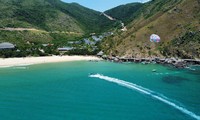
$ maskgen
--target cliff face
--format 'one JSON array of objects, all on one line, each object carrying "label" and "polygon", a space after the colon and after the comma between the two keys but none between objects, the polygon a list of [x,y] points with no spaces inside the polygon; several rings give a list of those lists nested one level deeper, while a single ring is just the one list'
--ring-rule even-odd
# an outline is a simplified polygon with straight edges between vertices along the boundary
[{"label": "cliff face", "polygon": [[[123,56],[141,57],[160,56],[175,56],[183,58],[195,58],[195,57],[199,58],[200,46],[199,29],[200,31],[200,4],[199,0],[165,0],[167,1],[159,0],[153,0],[153,1],[146,3],[135,13],[136,15],[134,19],[127,25],[128,31],[124,32],[119,31],[113,36],[106,39],[102,47],[107,54]],[[149,40],[150,35],[154,33],[157,34],[161,37],[161,43],[151,43]],[[176,41],[183,41],[180,43]]]}]

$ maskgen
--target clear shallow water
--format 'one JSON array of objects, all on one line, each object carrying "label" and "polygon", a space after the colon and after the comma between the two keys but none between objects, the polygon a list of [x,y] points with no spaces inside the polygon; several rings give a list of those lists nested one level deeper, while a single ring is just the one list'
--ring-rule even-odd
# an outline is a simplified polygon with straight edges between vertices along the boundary
[{"label": "clear shallow water", "polygon": [[[103,75],[133,83],[163,95],[169,98],[171,102],[188,110],[197,115],[200,115],[200,67],[195,67],[195,71],[184,69],[186,70],[180,70],[172,68],[153,64],[147,65],[128,63],[121,64],[105,62],[68,62],[66,63],[46,64],[38,65],[34,65],[26,67],[18,67],[4,68],[0,69],[0,120],[34,120],[38,119],[47,120],[85,119],[96,120],[157,120],[196,120],[193,117],[180,111],[169,105],[136,90],[133,90],[126,87],[97,78],[93,78],[89,77],[89,73],[99,73]],[[156,68],[157,72],[153,73],[152,70]]]}]

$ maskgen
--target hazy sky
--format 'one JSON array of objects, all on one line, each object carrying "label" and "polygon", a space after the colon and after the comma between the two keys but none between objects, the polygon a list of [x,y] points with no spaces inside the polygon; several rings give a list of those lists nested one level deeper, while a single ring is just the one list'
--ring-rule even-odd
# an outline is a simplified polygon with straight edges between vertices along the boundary
[{"label": "hazy sky", "polygon": [[79,3],[79,4],[92,9],[103,12],[104,11],[117,6],[120,5],[128,3],[137,2],[145,2],[150,0],[61,0],[68,3],[74,2]]}]

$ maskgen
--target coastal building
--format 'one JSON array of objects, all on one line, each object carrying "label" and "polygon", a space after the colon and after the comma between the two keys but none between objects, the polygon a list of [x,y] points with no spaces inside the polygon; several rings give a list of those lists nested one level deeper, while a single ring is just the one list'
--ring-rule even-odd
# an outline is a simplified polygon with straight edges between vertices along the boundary
[{"label": "coastal building", "polygon": [[43,47],[52,46],[55,44],[42,44]]},{"label": "coastal building", "polygon": [[90,44],[90,40],[85,38],[84,40],[83,40],[85,44]]},{"label": "coastal building", "polygon": [[81,41],[68,41],[68,44],[81,44]]},{"label": "coastal building", "polygon": [[96,36],[92,36],[92,39],[96,42],[103,40],[101,38]]},{"label": "coastal building", "polygon": [[102,51],[101,51],[96,55],[100,57],[103,56],[104,52]]},{"label": "coastal building", "polygon": [[42,44],[43,47],[46,47],[50,44]]},{"label": "coastal building", "polygon": [[88,45],[95,45],[95,42],[91,41],[88,39],[84,39],[84,43]]},{"label": "coastal building", "polygon": [[115,33],[111,32],[106,32],[102,34],[103,37],[107,37],[113,35]]},{"label": "coastal building", "polygon": [[63,48],[58,48],[58,51],[69,51],[75,49],[72,47],[61,47]]},{"label": "coastal building", "polygon": [[16,46],[11,43],[7,42],[2,42],[4,43],[0,43],[0,50],[3,49],[14,49],[15,47]]}]

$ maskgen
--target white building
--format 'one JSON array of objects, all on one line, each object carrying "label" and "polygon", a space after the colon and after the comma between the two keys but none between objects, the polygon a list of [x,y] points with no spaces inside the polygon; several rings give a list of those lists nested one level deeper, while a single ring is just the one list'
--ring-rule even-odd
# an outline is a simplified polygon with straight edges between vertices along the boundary
[{"label": "white building", "polygon": [[15,47],[16,46],[11,43],[7,42],[2,42],[4,43],[0,43],[0,49],[14,49]]}]

